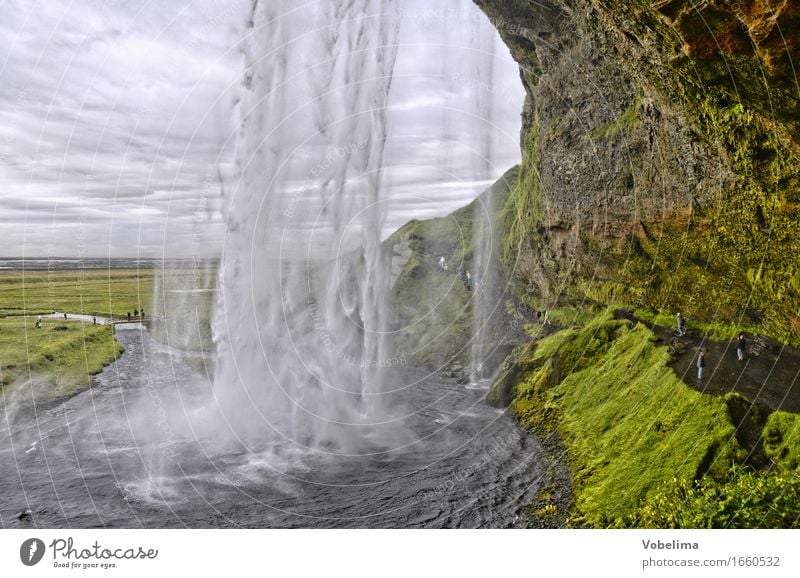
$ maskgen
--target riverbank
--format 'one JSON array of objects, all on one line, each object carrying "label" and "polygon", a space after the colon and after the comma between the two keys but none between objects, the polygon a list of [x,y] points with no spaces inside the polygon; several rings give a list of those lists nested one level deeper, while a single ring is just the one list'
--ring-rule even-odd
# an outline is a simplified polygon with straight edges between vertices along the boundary
[{"label": "riverbank", "polygon": [[36,317],[0,317],[0,390],[5,398],[14,398],[14,392],[8,389],[25,385],[32,392],[39,404],[71,396],[89,386],[93,375],[98,373],[122,354],[123,348],[115,339],[113,325],[94,325],[90,322],[48,318],[42,319],[41,328],[35,328]]},{"label": "riverbank", "polygon": [[[103,320],[110,317],[125,318],[129,310],[151,307],[155,271],[149,268],[105,268],[77,269],[72,261],[59,261],[49,268],[35,268],[36,262],[25,261],[26,270],[13,268],[0,271],[0,387],[7,402],[16,398],[15,387],[26,387],[26,398],[34,399],[37,404],[48,404],[72,396],[89,387],[93,377],[122,354],[124,348],[116,341],[113,325],[93,324],[93,316]],[[51,315],[55,312],[67,312],[67,319]],[[42,317],[41,328],[36,327],[37,317]],[[8,266],[17,263],[6,260]]]},{"label": "riverbank", "polygon": [[[136,268],[127,260],[118,261],[123,267],[74,268],[77,261],[60,260],[48,268],[29,260],[25,262],[26,269],[11,268],[0,270],[0,387],[7,400],[14,397],[13,388],[22,383],[32,390],[38,403],[48,403],[71,396],[89,387],[94,376],[123,353],[123,347],[115,340],[114,326],[102,324],[107,319],[126,319],[142,308],[150,319],[156,314],[155,295],[160,292],[162,308],[175,314],[169,323],[162,323],[153,333],[163,341],[169,342],[170,330],[182,323],[200,326],[205,344],[210,340],[210,310],[214,295],[212,291],[199,292],[189,300],[182,290],[198,278],[213,278],[217,272],[211,267],[190,267],[174,269],[153,269],[154,262],[136,262]],[[42,329],[36,329],[36,319],[42,316]],[[67,319],[53,315],[54,312],[67,312]],[[5,260],[8,267],[22,262]],[[184,309],[191,304],[191,317]],[[200,313],[204,318],[198,323],[196,318]],[[98,325],[92,324],[96,316]]]}]

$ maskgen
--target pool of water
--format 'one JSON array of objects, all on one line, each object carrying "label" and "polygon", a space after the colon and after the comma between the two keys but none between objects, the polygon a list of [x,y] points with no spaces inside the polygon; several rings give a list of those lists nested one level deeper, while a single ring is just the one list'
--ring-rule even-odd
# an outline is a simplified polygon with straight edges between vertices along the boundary
[{"label": "pool of water", "polygon": [[126,353],[96,377],[93,387],[59,404],[37,405],[20,387],[13,398],[5,396],[0,433],[0,527],[321,527],[517,527],[529,524],[526,514],[553,462],[536,438],[520,430],[506,414],[485,404],[486,383],[462,385],[414,368],[397,368],[412,387],[407,388],[405,431],[411,434],[411,441],[386,450],[350,455],[305,450],[288,441],[231,442],[198,425],[192,412],[211,395],[212,384],[202,372],[202,358],[177,354],[151,338],[144,327],[136,325],[116,330]]}]

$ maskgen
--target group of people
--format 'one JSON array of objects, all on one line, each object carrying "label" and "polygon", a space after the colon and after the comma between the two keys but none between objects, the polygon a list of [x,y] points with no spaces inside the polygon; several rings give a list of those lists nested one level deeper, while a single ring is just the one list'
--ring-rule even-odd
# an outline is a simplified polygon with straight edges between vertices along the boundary
[{"label": "group of people", "polygon": [[[145,320],[145,313],[144,309],[134,309],[133,315],[132,317],[131,311],[127,312],[127,320],[131,322],[133,318],[140,318],[141,322]],[[38,316],[34,326],[35,329],[42,329],[42,317]],[[92,316],[92,325],[96,325],[98,324],[96,316]],[[63,313],[64,320],[68,320],[69,318],[67,313]]]},{"label": "group of people", "polygon": [[[461,264],[457,270],[457,274],[462,281],[466,290],[468,291],[472,291],[473,285],[473,280],[471,272]],[[438,259],[437,263],[440,270],[446,272],[449,270],[449,263],[447,258],[442,254]]]},{"label": "group of people", "polygon": [[[134,317],[140,317],[141,315],[141,320],[145,320],[145,313],[144,309],[138,310],[140,309],[134,309],[133,316]],[[130,321],[132,320],[131,311],[127,312],[127,320]]]},{"label": "group of people", "polygon": [[[740,332],[737,339],[736,349],[737,360],[740,362],[745,361],[747,349],[747,340],[744,332]],[[701,347],[698,353],[696,361],[697,375],[698,382],[702,382],[705,365],[705,357],[708,350],[704,347]],[[686,334],[686,325],[685,318],[680,311],[677,315],[677,334],[680,338]]]}]

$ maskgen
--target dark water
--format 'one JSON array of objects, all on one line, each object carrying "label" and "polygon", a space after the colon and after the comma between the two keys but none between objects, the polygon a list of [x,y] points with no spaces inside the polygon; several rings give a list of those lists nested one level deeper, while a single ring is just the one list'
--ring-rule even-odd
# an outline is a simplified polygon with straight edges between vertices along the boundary
[{"label": "dark water", "polygon": [[[406,425],[415,438],[404,450],[351,457],[299,451],[289,444],[229,444],[216,439],[212,433],[192,429],[192,420],[182,420],[209,391],[209,382],[196,371],[202,368],[201,358],[188,363],[152,340],[142,328],[118,329],[118,338],[127,351],[118,362],[105,369],[92,388],[60,404],[33,411],[29,394],[15,401],[6,398],[0,435],[0,527],[510,527],[527,525],[526,509],[535,499],[544,471],[546,454],[535,438],[519,430],[507,416],[482,402],[486,391],[439,379],[423,379],[408,392],[411,417]],[[426,374],[404,367],[404,378],[423,378]],[[31,510],[20,519],[18,513]]]}]

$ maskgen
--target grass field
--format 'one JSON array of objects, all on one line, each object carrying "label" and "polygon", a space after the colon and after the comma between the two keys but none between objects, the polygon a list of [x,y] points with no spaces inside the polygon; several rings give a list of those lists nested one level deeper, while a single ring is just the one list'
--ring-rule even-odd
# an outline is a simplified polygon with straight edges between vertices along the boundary
[{"label": "grass field", "polygon": [[[123,348],[114,340],[114,326],[96,326],[82,321],[43,318],[41,330],[35,328],[36,316],[56,312],[78,313],[103,317],[126,318],[128,312],[144,308],[149,318],[165,314],[170,323],[154,333],[155,338],[172,326],[174,335],[180,335],[182,328],[175,325],[183,319],[189,319],[194,326],[202,326],[203,337],[210,340],[210,313],[213,300],[213,283],[216,273],[212,268],[157,270],[152,269],[105,269],[36,271],[0,271],[0,388],[31,378],[46,385],[45,396],[53,399],[74,394],[90,384],[91,377],[119,356]],[[187,288],[203,289],[190,299],[185,298]],[[192,315],[186,313],[187,302],[191,305]],[[154,302],[156,293],[162,297]],[[197,323],[198,311],[202,322]]]},{"label": "grass field", "polygon": [[31,379],[47,383],[48,387],[43,390],[45,398],[56,398],[72,395],[90,383],[91,375],[99,372],[103,367],[117,358],[122,352],[122,347],[114,340],[114,326],[94,326],[90,323],[74,321],[68,322],[56,319],[44,319],[41,330],[34,328],[34,318],[9,317],[0,319],[0,385],[5,386],[19,380]]},{"label": "grass field", "polygon": [[101,270],[29,271],[6,271],[0,272],[0,316],[17,315],[34,315],[55,312],[81,313],[106,317],[125,317],[127,313],[144,307],[146,312],[152,311],[152,303],[154,283],[154,271],[150,269],[103,269]]}]

